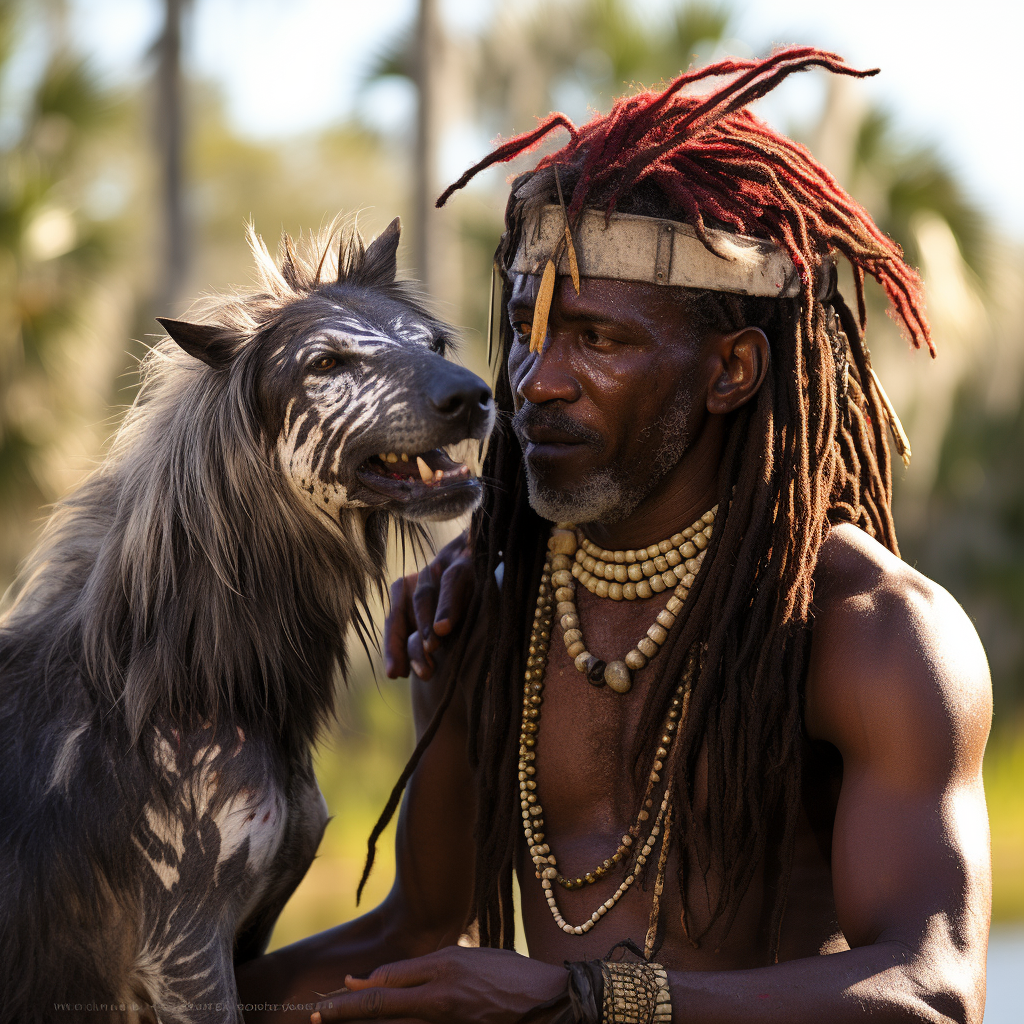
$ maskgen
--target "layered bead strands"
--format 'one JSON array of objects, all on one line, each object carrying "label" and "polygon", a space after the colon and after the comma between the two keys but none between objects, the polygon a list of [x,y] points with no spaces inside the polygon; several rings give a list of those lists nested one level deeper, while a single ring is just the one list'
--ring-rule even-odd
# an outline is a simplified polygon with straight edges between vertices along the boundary
[{"label": "layered bead strands", "polygon": [[[704,560],[718,505],[690,527],[668,539],[644,549],[617,551],[597,548],[569,523],[559,523],[553,528],[549,545],[555,544],[558,552],[551,557],[551,583],[555,587],[556,611],[566,648],[576,667],[594,686],[606,685],[619,694],[632,689],[633,673],[641,669],[655,656],[674,625]],[[575,599],[576,580],[587,586],[595,596],[621,600],[646,599],[673,586],[673,593],[646,633],[622,659],[606,662],[591,654],[586,647]],[[573,538],[576,542],[575,550],[569,551]]]},{"label": "layered bead strands", "polygon": [[[575,562],[571,567],[572,576],[596,596],[620,600],[646,599],[683,583],[688,587],[693,583],[687,577],[696,575],[711,537],[712,527],[718,509],[717,505],[691,526],[667,539],[644,548],[623,550],[600,549],[577,530],[577,546],[573,553]],[[562,528],[571,524],[557,524]]]},{"label": "layered bead strands", "polygon": [[[557,550],[563,539],[554,533],[549,540],[549,555],[543,569],[528,650],[527,666],[525,672],[519,755],[519,781],[524,835],[549,908],[558,927],[568,934],[585,934],[615,905],[632,885],[649,858],[661,833],[670,801],[670,788],[667,783],[647,839],[641,839],[644,823],[649,821],[654,804],[654,788],[661,780],[661,772],[687,706],[696,660],[695,653],[688,661],[684,677],[672,697],[640,810],[634,823],[623,837],[615,853],[591,871],[575,878],[562,876],[557,867],[557,859],[545,841],[543,809],[537,792],[536,773],[536,743],[539,732],[545,672],[552,620],[552,572],[558,559],[566,557],[566,552]],[[580,925],[569,925],[558,909],[554,893],[554,883],[566,889],[578,889],[597,882],[618,864],[627,861],[631,853],[633,857],[625,877],[615,891]]]}]

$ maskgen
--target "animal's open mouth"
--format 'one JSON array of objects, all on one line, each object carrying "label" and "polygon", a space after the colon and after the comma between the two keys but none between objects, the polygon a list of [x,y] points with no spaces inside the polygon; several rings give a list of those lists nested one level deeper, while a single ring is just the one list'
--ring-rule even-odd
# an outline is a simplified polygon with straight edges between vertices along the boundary
[{"label": "animal's open mouth", "polygon": [[357,468],[356,473],[361,483],[370,489],[392,500],[404,502],[436,496],[470,484],[476,485],[476,475],[466,463],[454,460],[440,448],[420,453],[381,453],[366,460]]}]

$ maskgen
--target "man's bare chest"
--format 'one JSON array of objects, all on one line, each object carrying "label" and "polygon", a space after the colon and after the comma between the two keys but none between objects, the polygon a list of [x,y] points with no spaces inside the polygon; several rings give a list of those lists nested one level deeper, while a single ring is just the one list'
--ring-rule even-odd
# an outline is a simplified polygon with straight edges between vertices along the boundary
[{"label": "man's bare chest", "polygon": [[[613,854],[644,808],[644,790],[658,756],[658,740],[638,742],[638,725],[664,670],[657,658],[635,675],[633,690],[623,695],[590,683],[568,655],[555,622],[544,676],[535,741],[536,795],[543,808],[545,840],[556,855],[559,875],[581,878]],[[804,817],[801,824],[791,906],[797,908],[798,956],[815,952],[834,935],[834,909],[826,854],[814,836],[822,832]],[[580,602],[580,618],[588,649],[604,661],[622,657],[655,617],[662,602],[650,601],[629,608],[592,598],[588,603]],[[539,947],[559,956],[572,952],[546,912],[524,844],[519,867],[524,877],[524,912]],[[737,967],[756,950],[760,881],[756,881],[721,956]],[[650,910],[649,884],[644,891],[631,891],[608,916],[617,920],[616,938],[626,934],[641,942]],[[560,901],[572,922],[611,895],[618,878],[610,876],[580,892],[561,892]],[[691,950],[680,929],[681,896],[677,882],[666,887],[664,906],[667,942]],[[707,785],[700,757],[692,787],[699,820],[707,806]],[[678,879],[678,851],[668,865],[668,880]],[[684,958],[691,969],[704,957],[692,950]],[[594,940],[607,938],[608,929],[597,927]],[[716,888],[716,878],[706,877],[702,885]],[[699,842],[699,836],[685,836],[684,844]],[[823,825],[830,834],[831,819]]]},{"label": "man's bare chest", "polygon": [[[635,675],[633,688],[626,694],[618,694],[604,685],[595,686],[575,666],[562,641],[560,628],[554,623],[535,738],[537,781],[548,821],[570,846],[578,833],[592,847],[598,835],[607,836],[613,850],[627,828],[635,822],[643,792],[636,787],[637,772],[647,777],[656,759],[657,739],[637,752],[637,731],[660,667],[656,660]],[[597,599],[588,594],[578,602],[579,616],[589,650],[604,661],[621,659],[652,622],[665,601],[655,599],[640,606]]]}]

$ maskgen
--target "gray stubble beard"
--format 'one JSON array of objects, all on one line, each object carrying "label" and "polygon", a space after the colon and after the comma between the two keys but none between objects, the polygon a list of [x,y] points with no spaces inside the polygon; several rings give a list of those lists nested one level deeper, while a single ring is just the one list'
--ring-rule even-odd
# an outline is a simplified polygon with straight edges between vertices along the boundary
[{"label": "gray stubble beard", "polygon": [[544,486],[524,459],[530,507],[539,515],[550,522],[558,522],[614,524],[628,518],[664,477],[678,462],[689,447],[691,440],[688,426],[694,394],[687,380],[680,385],[665,411],[654,426],[643,434],[661,433],[660,442],[649,460],[657,471],[640,481],[630,479],[627,468],[611,465],[596,472],[583,486],[567,492]]}]

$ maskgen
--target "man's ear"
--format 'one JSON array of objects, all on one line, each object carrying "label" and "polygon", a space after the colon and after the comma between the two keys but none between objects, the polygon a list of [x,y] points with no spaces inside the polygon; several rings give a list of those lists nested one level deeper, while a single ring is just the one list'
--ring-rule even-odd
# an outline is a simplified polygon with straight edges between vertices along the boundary
[{"label": "man's ear", "polygon": [[740,330],[718,337],[714,344],[716,359],[719,369],[710,386],[707,401],[707,411],[716,414],[726,414],[737,409],[756,395],[766,375],[770,358],[770,345],[764,332],[760,328],[746,327]]},{"label": "man's ear", "polygon": [[232,353],[227,333],[223,328],[213,325],[192,323],[157,316],[157,320],[171,338],[187,353],[216,369],[226,368],[231,361]]}]

